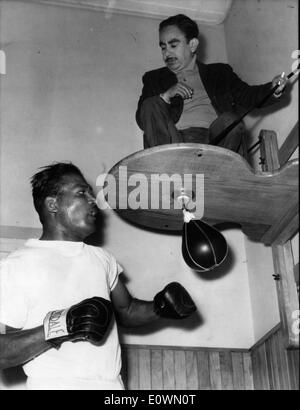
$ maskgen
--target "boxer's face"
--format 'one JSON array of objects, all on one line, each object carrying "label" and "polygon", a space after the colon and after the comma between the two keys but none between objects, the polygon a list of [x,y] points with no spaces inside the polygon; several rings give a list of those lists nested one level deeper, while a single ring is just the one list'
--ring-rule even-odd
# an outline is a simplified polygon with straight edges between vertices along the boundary
[{"label": "boxer's face", "polygon": [[57,226],[67,240],[81,241],[96,230],[96,218],[98,211],[95,201],[95,197],[91,187],[83,178],[75,174],[64,176],[64,182],[56,199],[57,209],[55,215]]},{"label": "boxer's face", "polygon": [[167,67],[175,73],[180,71],[189,65],[196,51],[198,44],[198,40],[194,39],[187,41],[185,34],[176,26],[171,25],[164,28],[159,34],[159,46],[160,44],[163,59]]}]

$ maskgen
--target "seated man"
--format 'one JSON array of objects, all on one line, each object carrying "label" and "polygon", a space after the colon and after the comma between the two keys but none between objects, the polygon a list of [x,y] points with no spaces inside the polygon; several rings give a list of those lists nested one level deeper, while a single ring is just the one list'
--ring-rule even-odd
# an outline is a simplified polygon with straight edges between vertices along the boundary
[{"label": "seated man", "polygon": [[[159,26],[159,42],[166,67],[161,68],[145,73],[143,77],[143,88],[136,114],[136,119],[139,126],[144,132],[144,148],[165,144],[184,142],[208,143],[238,117],[235,111],[237,107],[247,110],[255,106],[266,96],[275,85],[279,84],[274,96],[268,99],[265,105],[273,104],[281,95],[287,80],[285,76],[276,76],[272,82],[257,86],[250,86],[244,82],[236,75],[228,64],[205,64],[196,59],[196,53],[199,42],[199,32],[197,24],[185,15],[179,14],[162,21]],[[241,123],[218,144],[246,156],[247,150],[243,129]]]},{"label": "seated man", "polygon": [[113,255],[101,248],[85,244],[83,240],[95,231],[96,225],[97,208],[92,190],[78,168],[68,163],[58,163],[46,167],[32,177],[33,199],[43,227],[41,239],[29,239],[22,248],[12,253],[0,263],[0,323],[6,327],[6,332],[0,334],[0,369],[22,365],[27,376],[27,388],[35,390],[123,390],[124,386],[120,375],[121,363],[121,353],[116,322],[123,326],[134,327],[145,325],[163,318],[179,319],[186,318],[196,310],[194,303],[185,289],[177,282],[170,283],[154,297],[153,301],[145,301],[132,298],[119,276],[122,270]]}]

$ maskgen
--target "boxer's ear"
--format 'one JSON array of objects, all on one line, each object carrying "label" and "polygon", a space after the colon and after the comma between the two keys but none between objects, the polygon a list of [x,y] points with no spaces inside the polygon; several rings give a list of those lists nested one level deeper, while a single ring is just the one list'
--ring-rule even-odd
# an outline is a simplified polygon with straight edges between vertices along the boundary
[{"label": "boxer's ear", "polygon": [[49,196],[45,198],[45,203],[44,201],[45,207],[49,213],[56,213],[58,209],[57,202],[57,198],[55,197]]}]

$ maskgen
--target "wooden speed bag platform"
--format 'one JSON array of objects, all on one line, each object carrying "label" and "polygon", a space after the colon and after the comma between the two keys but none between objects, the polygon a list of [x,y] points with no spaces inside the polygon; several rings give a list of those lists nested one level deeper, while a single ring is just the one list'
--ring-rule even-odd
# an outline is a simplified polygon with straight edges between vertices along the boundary
[{"label": "wooden speed bag platform", "polygon": [[224,148],[202,144],[181,143],[163,145],[139,151],[123,159],[110,169],[106,179],[106,198],[109,205],[124,219],[143,228],[166,231],[182,231],[183,217],[179,197],[183,195],[189,198],[188,209],[195,213],[196,217],[210,224],[229,222],[238,223],[246,235],[253,239],[266,243],[267,232],[283,222],[295,217],[298,207],[298,160],[290,161],[276,172],[263,172],[254,170],[240,155]]}]

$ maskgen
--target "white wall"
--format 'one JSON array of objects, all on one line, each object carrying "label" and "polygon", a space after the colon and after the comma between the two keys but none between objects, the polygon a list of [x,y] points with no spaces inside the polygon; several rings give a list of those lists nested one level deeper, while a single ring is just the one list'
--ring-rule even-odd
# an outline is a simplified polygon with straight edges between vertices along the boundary
[{"label": "white wall", "polygon": [[[141,77],[145,71],[162,65],[157,34],[158,20],[116,15],[107,16],[103,13],[75,9],[5,1],[2,5],[2,16],[1,27],[4,47],[7,57],[7,74],[2,79],[2,93],[1,109],[3,115],[1,153],[1,224],[16,227],[39,227],[39,221],[33,209],[28,178],[40,167],[56,160],[71,160],[81,168],[93,185],[98,175],[108,169],[123,157],[142,148],[142,135],[135,123],[134,115],[141,87]],[[126,224],[113,213],[108,216],[107,247],[112,250],[126,270],[129,290],[137,297],[149,299],[167,283],[174,280],[181,282],[192,294],[203,317],[201,323],[188,323],[191,329],[187,332],[177,328],[158,329],[153,333],[146,335],[125,336],[125,341],[131,343],[199,346],[250,347],[253,339],[244,245],[240,231],[226,232],[236,258],[230,270],[221,277],[210,280],[199,277],[186,266],[181,257],[181,237],[150,233]],[[206,55],[208,61],[226,60],[223,26],[211,27],[200,27],[206,42]]]},{"label": "white wall", "polygon": [[254,338],[256,342],[267,333],[271,329],[280,322],[276,284],[273,277],[274,271],[271,247],[267,247],[261,244],[253,242],[245,238],[245,243],[247,259],[248,274],[250,293],[253,320]]},{"label": "white wall", "polygon": [[[292,52],[299,49],[298,40],[298,0],[234,0],[232,7],[224,25],[228,60],[238,74],[249,84],[258,84],[267,82],[272,80],[274,76],[283,72],[290,73],[292,64],[295,60],[291,56]],[[271,129],[277,132],[279,148],[298,120],[298,75],[291,78],[292,85],[290,95],[291,99],[279,104],[277,109],[273,107],[255,113],[246,119],[247,124],[252,133],[254,140],[257,140],[260,129]]]},{"label": "white wall", "polygon": [[[141,77],[146,70],[162,66],[157,35],[158,20],[116,15],[107,16],[102,13],[61,7],[43,6],[31,3],[2,1],[1,6],[1,46],[7,55],[7,74],[1,77],[1,223],[5,231],[19,232],[24,239],[24,227],[36,228],[41,226],[33,209],[29,181],[39,167],[60,160],[70,160],[81,168],[87,178],[94,186],[98,175],[112,166],[122,158],[142,148],[142,134],[135,123],[134,115],[141,88]],[[220,268],[207,277],[196,274],[184,264],[181,253],[181,238],[177,236],[161,235],[132,227],[117,217],[114,213],[109,213],[106,246],[114,253],[125,270],[128,288],[134,296],[150,300],[169,281],[179,281],[189,290],[199,309],[200,317],[187,320],[184,329],[182,323],[159,328],[149,328],[138,334],[121,334],[122,341],[127,343],[242,348],[249,348],[253,343],[253,332],[245,250],[243,236],[237,229],[224,232],[230,246],[232,257]],[[200,28],[206,40],[205,53],[207,61],[226,61],[223,26],[212,27],[204,26]]]},{"label": "white wall", "polygon": [[[147,70],[161,66],[157,35],[158,19],[113,15],[62,7],[42,6],[32,3],[1,1],[1,47],[7,55],[7,74],[1,77],[1,225],[23,228],[40,226],[32,205],[29,183],[30,176],[41,166],[59,160],[70,160],[80,167],[93,186],[98,175],[124,157],[142,148],[142,134],[135,124],[134,115],[141,86],[141,76]],[[202,321],[190,320],[184,330],[179,327],[157,328],[135,334],[123,333],[122,340],[128,343],[243,348],[249,348],[262,332],[278,320],[270,253],[258,245],[247,242],[245,247],[243,235],[237,230],[224,231],[233,258],[209,276],[195,274],[183,262],[180,249],[181,237],[153,233],[132,227],[112,213],[108,216],[107,245],[123,266],[128,279],[127,286],[134,296],[149,299],[167,283],[174,280],[181,282],[190,292],[199,309]],[[268,0],[260,2],[253,0],[245,1],[245,12],[242,7],[243,1],[237,1],[225,26],[199,27],[206,41],[204,54],[207,62],[227,61],[225,36],[229,60],[244,79],[253,82],[267,81],[270,77],[283,69],[289,71],[290,50],[282,58],[285,63],[280,65],[279,51],[274,54],[266,52],[266,43],[274,48],[278,41],[281,51],[289,38],[278,31],[270,35],[261,30],[254,34],[259,18],[261,25],[267,20],[266,28],[270,29],[270,19],[278,19],[279,28],[283,31],[294,24],[293,15],[288,14],[289,22],[283,24],[281,14],[277,15]],[[283,119],[275,120],[279,114],[275,114],[265,124],[265,128],[276,128],[280,135],[286,133],[294,125],[295,109],[294,102]],[[254,7],[261,8],[257,17]],[[255,320],[253,333],[252,312]],[[247,261],[250,273],[248,282]]]},{"label": "white wall", "polygon": [[[46,6],[30,3],[1,1],[1,42],[7,58],[7,74],[1,77],[1,112],[2,116],[1,135],[1,181],[7,181],[13,177],[14,183],[1,183],[1,198],[5,198],[7,205],[2,207],[2,225],[39,226],[39,221],[31,205],[31,198],[27,182],[37,168],[54,160],[72,160],[79,165],[92,181],[105,169],[107,170],[123,157],[142,148],[142,135],[135,122],[134,116],[137,102],[141,89],[141,78],[144,71],[162,65],[158,44],[157,29],[160,20],[148,19],[113,14],[107,16],[103,13],[70,8]],[[206,52],[209,60],[226,59],[223,27],[204,27],[202,31],[207,40]]]},{"label": "white wall", "polygon": [[[229,62],[240,76],[250,84],[257,84],[271,80],[275,75],[284,71],[288,74],[291,70],[291,66],[294,61],[291,57],[292,50],[298,50],[298,0],[234,0],[233,6],[225,23],[225,34],[228,57]],[[245,238],[250,291],[253,315],[254,335],[256,341],[280,321],[275,283],[272,276],[274,272],[271,252],[270,248],[253,242]],[[268,109],[246,118],[246,124],[252,132],[253,142],[256,141],[261,129],[271,129],[277,133],[278,143],[280,147],[298,119],[298,76],[291,79],[294,84],[290,91],[291,100],[286,106],[279,104],[276,110]],[[257,154],[254,166],[259,169]],[[293,248],[298,241],[298,235],[293,241]],[[295,262],[297,262],[297,252],[295,251]],[[293,157],[298,157],[298,149]]]}]

